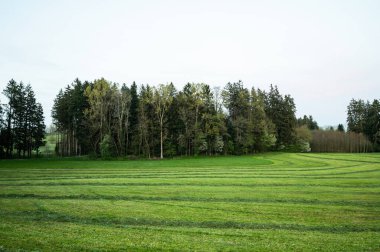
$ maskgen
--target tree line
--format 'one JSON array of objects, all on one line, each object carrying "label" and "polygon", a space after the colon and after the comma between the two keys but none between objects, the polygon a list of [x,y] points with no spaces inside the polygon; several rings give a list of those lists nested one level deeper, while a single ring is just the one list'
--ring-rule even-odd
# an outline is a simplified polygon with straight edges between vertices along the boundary
[{"label": "tree line", "polygon": [[[296,106],[291,96],[281,94],[277,86],[270,85],[268,91],[254,88],[247,89],[241,81],[226,84],[223,88],[210,86],[203,83],[188,83],[179,91],[172,83],[155,86],[133,84],[129,86],[125,84],[120,85],[101,78],[90,82],[77,79],[57,94],[52,111],[53,123],[55,127],[56,144],[55,153],[60,156],[88,155],[105,158],[120,157],[137,157],[158,158],[178,156],[215,155],[237,155],[268,151],[359,152],[380,151],[380,107],[378,99],[372,102],[352,99],[347,108],[347,133],[342,124],[322,130],[311,115],[295,118]],[[31,86],[11,80],[2,92],[9,102],[0,106],[0,158],[31,157],[33,152],[38,155],[40,147],[44,145],[45,128],[42,107],[36,100]]]},{"label": "tree line", "polygon": [[35,95],[30,84],[24,85],[22,81],[18,83],[12,79],[8,83],[3,91],[4,96],[8,99],[8,103],[1,104],[0,109],[0,158],[9,158],[16,157],[20,158],[31,157],[33,151],[38,155],[40,147],[44,145],[44,139],[45,129],[43,111],[41,104],[36,101]]},{"label": "tree line", "polygon": [[339,124],[337,128],[330,127],[324,130],[314,130],[312,133],[311,150],[315,152],[363,152],[380,151],[380,102],[376,99],[371,102],[360,99],[356,100],[352,99],[347,107],[347,131],[346,133],[343,125]]},{"label": "tree line", "polygon": [[376,99],[371,103],[370,101],[365,101],[361,99],[356,100],[352,99],[349,104],[347,108],[347,125],[349,131],[354,132],[365,135],[369,140],[375,146],[376,150],[380,150],[380,101]]},{"label": "tree line", "polygon": [[241,81],[229,83],[222,89],[217,87],[213,88],[203,83],[187,83],[182,90],[177,90],[172,83],[155,86],[145,85],[137,86],[135,82],[130,86],[113,83],[102,78],[92,82],[76,80],[58,93],[55,99],[52,114],[53,120],[58,132],[56,153],[63,156],[88,154],[105,157],[120,156],[143,156],[147,158],[182,155],[192,155],[245,154],[278,149],[297,148],[298,139],[296,134],[297,120],[295,115],[296,107],[293,98],[289,95],[282,95],[276,86],[271,85],[269,91],[252,88],[250,90],[244,87]]}]

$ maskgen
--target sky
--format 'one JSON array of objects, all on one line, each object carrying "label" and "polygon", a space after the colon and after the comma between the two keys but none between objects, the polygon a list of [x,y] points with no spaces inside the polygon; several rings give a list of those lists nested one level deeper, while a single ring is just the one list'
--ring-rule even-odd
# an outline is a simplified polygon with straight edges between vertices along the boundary
[{"label": "sky", "polygon": [[[247,88],[255,87],[268,90],[270,84],[277,85],[282,94],[289,94],[294,98],[297,108],[297,116],[312,115],[322,127],[346,122],[346,108],[352,98],[369,100],[380,99],[380,0],[327,0],[288,1],[280,0],[256,1],[230,0],[155,1],[77,0],[54,1],[46,0],[1,0],[0,5],[0,91],[11,78],[31,84],[39,102],[43,105],[47,125],[51,124],[51,110],[55,96],[76,78],[90,81],[103,77],[113,82],[131,84],[134,80],[138,84],[156,84],[173,82],[179,90],[188,82],[202,82],[210,85],[223,87],[226,83],[241,80]],[[0,96],[1,102],[5,102],[4,96]]]}]

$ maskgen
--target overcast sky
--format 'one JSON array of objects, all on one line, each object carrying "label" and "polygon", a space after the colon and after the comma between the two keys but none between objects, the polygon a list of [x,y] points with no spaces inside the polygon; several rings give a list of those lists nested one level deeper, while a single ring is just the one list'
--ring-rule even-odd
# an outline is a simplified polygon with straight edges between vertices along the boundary
[{"label": "overcast sky", "polygon": [[[380,98],[380,0],[334,1],[329,0],[273,1],[209,1],[205,0],[179,1],[110,1],[98,0],[33,1],[1,0],[0,5],[0,89],[2,90],[11,78],[31,84],[39,101],[43,105],[47,124],[51,122],[50,111],[55,97],[59,90],[69,84],[77,77],[82,80],[92,80],[102,77],[117,83],[158,84],[172,82],[180,89],[186,82],[203,82],[213,86],[223,86],[228,82],[242,80],[247,87],[253,86],[265,89],[271,84],[278,85],[282,94],[291,94],[297,106],[297,116],[311,113],[321,126],[345,123],[347,106],[351,98],[373,99]],[[1,103],[6,102],[1,95]]]}]

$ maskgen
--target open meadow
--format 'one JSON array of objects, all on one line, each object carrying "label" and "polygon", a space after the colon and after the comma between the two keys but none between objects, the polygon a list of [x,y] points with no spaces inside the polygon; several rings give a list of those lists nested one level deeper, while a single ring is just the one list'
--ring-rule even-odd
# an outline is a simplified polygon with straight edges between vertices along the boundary
[{"label": "open meadow", "polygon": [[380,154],[301,154],[271,153],[252,156],[187,158],[167,160],[103,161],[66,159],[56,160],[52,159],[0,161],[0,251],[35,250],[41,251],[116,250],[145,251],[153,250],[204,251],[224,250],[257,251],[267,250],[278,251],[380,251]]}]

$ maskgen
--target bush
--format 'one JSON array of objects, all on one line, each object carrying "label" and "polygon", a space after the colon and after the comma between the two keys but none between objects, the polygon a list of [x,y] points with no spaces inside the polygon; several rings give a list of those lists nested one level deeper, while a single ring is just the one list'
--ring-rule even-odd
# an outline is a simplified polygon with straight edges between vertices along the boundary
[{"label": "bush", "polygon": [[100,150],[101,158],[105,160],[108,160],[115,156],[114,146],[113,141],[110,135],[108,134],[106,134],[100,143]]}]

